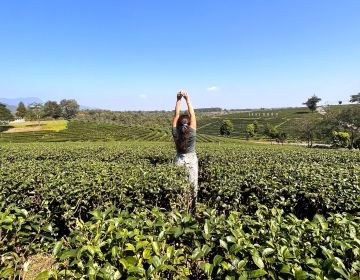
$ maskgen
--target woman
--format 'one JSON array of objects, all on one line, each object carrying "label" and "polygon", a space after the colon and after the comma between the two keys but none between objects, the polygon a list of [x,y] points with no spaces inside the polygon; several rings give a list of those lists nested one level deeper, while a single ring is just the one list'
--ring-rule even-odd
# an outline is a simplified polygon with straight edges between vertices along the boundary
[{"label": "woman", "polygon": [[[184,91],[180,91],[177,95],[176,107],[175,108],[175,113],[172,124],[172,132],[174,140],[176,147],[177,154],[175,160],[175,164],[180,165],[185,165],[188,172],[189,178],[192,187],[191,194],[191,198],[189,202],[190,213],[195,213],[197,199],[198,187],[198,161],[197,156],[195,151],[196,135],[196,120],[195,113],[188,94]],[[186,102],[188,110],[188,114],[180,115],[181,105],[181,100],[183,97]]]}]

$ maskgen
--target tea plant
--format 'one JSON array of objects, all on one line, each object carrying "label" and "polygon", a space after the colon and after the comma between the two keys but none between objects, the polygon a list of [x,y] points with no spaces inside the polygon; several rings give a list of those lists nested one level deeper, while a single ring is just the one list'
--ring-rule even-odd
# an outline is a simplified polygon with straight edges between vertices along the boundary
[{"label": "tea plant", "polygon": [[199,160],[199,202],[197,214],[191,217],[184,210],[184,194],[189,187],[185,170],[173,164],[174,148],[170,143],[119,143],[8,144],[0,146],[0,279],[20,277],[30,257],[39,254],[52,254],[56,259],[56,265],[40,274],[39,279],[218,279],[359,279],[360,159],[358,152],[308,149],[292,147],[228,144],[199,144],[197,148]]}]

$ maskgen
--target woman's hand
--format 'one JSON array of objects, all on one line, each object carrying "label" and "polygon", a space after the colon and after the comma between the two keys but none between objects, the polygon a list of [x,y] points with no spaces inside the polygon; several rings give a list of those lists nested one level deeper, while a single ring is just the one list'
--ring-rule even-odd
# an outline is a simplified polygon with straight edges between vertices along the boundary
[{"label": "woman's hand", "polygon": [[181,91],[182,97],[187,101],[189,97],[187,92],[183,91]]},{"label": "woman's hand", "polygon": [[182,96],[182,92],[181,91],[177,93],[177,101],[182,100],[180,99],[184,96]]}]

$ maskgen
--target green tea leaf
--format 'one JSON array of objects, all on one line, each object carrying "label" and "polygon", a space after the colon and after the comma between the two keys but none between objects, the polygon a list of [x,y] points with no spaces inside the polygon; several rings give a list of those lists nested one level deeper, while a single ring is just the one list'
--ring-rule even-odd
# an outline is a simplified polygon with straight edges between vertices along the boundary
[{"label": "green tea leaf", "polygon": [[59,253],[62,248],[62,241],[60,241],[56,242],[56,243],[53,250],[52,254],[55,256]]},{"label": "green tea leaf", "polygon": [[236,243],[237,241],[235,237],[233,236],[227,236],[226,239],[227,242],[230,243]]},{"label": "green tea leaf", "polygon": [[209,220],[206,220],[204,226],[204,231],[205,239],[209,239],[210,237],[210,224]]},{"label": "green tea leaf", "polygon": [[151,250],[149,249],[145,249],[143,252],[143,257],[145,260],[149,260],[151,257]]},{"label": "green tea leaf", "polygon": [[225,262],[227,261],[223,261],[222,260],[221,265],[224,270],[230,270],[231,268],[229,264],[230,263]]},{"label": "green tea leaf", "polygon": [[14,276],[14,269],[10,267],[7,267],[7,268],[0,270],[0,274],[1,278],[6,279],[12,279],[10,278],[13,274]]},{"label": "green tea leaf", "polygon": [[262,269],[257,269],[259,270],[254,270],[249,272],[248,277],[248,278],[252,279],[253,278],[257,278],[267,275],[267,272],[266,271]]},{"label": "green tea leaf", "polygon": [[286,264],[282,265],[282,266],[280,270],[280,273],[287,274],[292,274],[291,271],[291,266],[287,264]]},{"label": "green tea leaf", "polygon": [[102,215],[100,211],[98,210],[93,210],[95,211],[91,211],[90,213],[96,220],[100,220],[102,219]]},{"label": "green tea leaf", "polygon": [[253,254],[252,257],[252,258],[254,262],[258,267],[258,268],[263,269],[265,266],[263,261],[257,252]]},{"label": "green tea leaf", "polygon": [[222,256],[218,255],[216,255],[213,260],[213,265],[216,266],[217,266],[222,262],[223,258]]},{"label": "green tea leaf", "polygon": [[208,263],[207,262],[204,266],[204,271],[209,278],[211,277],[214,266],[212,264]]},{"label": "green tea leaf", "polygon": [[317,266],[318,264],[316,260],[312,258],[307,258],[306,260],[306,264],[310,266]]},{"label": "green tea leaf", "polygon": [[151,262],[154,266],[156,268],[160,266],[161,265],[161,261],[159,257],[157,256],[155,256],[151,258]]},{"label": "green tea leaf", "polygon": [[72,249],[68,250],[67,250],[62,253],[60,257],[60,260],[63,260],[76,257],[76,250]]},{"label": "green tea leaf", "polygon": [[119,252],[119,247],[117,246],[113,246],[111,250],[112,257],[115,258],[116,258]]},{"label": "green tea leaf", "polygon": [[298,280],[304,280],[308,279],[308,275],[305,271],[301,270],[297,270],[296,272],[295,270],[295,279]]},{"label": "green tea leaf", "polygon": [[228,246],[226,242],[224,240],[220,240],[220,247],[224,248],[224,249],[228,250]]},{"label": "green tea leaf", "polygon": [[136,252],[140,250],[138,249],[141,249],[147,246],[149,243],[148,241],[140,241],[136,243]]},{"label": "green tea leaf", "polygon": [[127,256],[125,259],[128,265],[128,269],[132,267],[137,265],[138,261],[136,257],[132,256]]},{"label": "green tea leaf", "polygon": [[136,250],[133,244],[129,243],[128,242],[125,246],[125,251],[130,251],[135,252]]},{"label": "green tea leaf", "polygon": [[248,260],[244,259],[246,260],[241,260],[237,265],[237,270],[243,270],[248,262]]},{"label": "green tea leaf", "polygon": [[152,243],[153,251],[154,249],[155,254],[159,256],[160,254],[160,247],[158,242],[154,241]]},{"label": "green tea leaf", "polygon": [[36,276],[35,280],[47,280],[51,278],[51,273],[48,271],[44,271],[40,273]]},{"label": "green tea leaf", "polygon": [[203,256],[206,256],[211,250],[211,248],[206,244],[204,245],[203,246],[201,250],[203,254]]},{"label": "green tea leaf", "polygon": [[196,248],[193,252],[192,256],[191,254],[191,259],[196,260],[203,257],[204,255],[204,254],[200,248]]},{"label": "green tea leaf", "polygon": [[275,250],[272,248],[267,248],[263,250],[262,255],[264,257],[265,257],[272,254],[272,252],[273,254]]},{"label": "green tea leaf", "polygon": [[241,273],[239,277],[238,280],[248,280],[248,273],[246,271],[244,271],[242,272]]},{"label": "green tea leaf", "polygon": [[166,251],[166,254],[169,259],[170,259],[174,256],[175,250],[176,249],[172,246],[169,246]]}]

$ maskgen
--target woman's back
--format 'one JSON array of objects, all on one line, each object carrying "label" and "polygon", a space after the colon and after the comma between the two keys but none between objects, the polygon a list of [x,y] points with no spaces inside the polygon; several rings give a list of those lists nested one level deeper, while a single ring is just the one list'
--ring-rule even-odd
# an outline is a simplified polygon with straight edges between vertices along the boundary
[{"label": "woman's back", "polygon": [[190,127],[187,128],[186,135],[183,135],[181,128],[173,127],[172,130],[172,134],[175,140],[177,153],[183,154],[188,153],[194,153],[195,151],[196,137],[196,130]]}]

